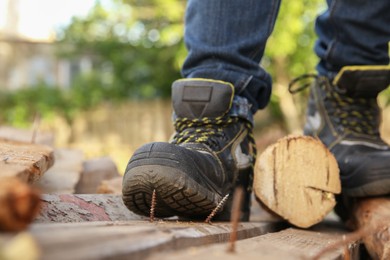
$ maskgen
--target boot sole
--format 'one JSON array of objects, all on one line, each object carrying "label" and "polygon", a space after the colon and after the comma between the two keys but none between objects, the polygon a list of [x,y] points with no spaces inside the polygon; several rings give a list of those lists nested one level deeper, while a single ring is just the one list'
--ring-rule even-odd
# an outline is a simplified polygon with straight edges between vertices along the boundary
[{"label": "boot sole", "polygon": [[123,185],[122,190],[124,203],[128,209],[139,215],[150,216],[151,203],[153,191],[155,190],[156,198],[155,217],[162,218],[177,216],[194,219],[207,217],[222,198],[216,193],[208,190],[193,180],[177,169],[171,167],[158,165],[145,165],[132,168],[125,175],[123,179]]}]

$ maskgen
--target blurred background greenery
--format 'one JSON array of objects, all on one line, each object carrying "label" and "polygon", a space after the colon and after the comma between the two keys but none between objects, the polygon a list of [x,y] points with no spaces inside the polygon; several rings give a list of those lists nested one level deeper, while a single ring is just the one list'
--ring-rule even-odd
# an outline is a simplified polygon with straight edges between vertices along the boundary
[{"label": "blurred background greenery", "polygon": [[[10,91],[6,86],[0,86],[0,125],[9,125],[25,128],[31,127],[35,117],[38,113],[42,117],[41,130],[55,132],[56,138],[56,145],[80,148],[89,156],[110,155],[118,164],[122,171],[135,148],[145,142],[156,141],[166,141],[173,131],[170,121],[171,109],[169,100],[171,82],[180,77],[180,67],[187,53],[183,41],[185,1],[175,0],[111,0],[102,2],[97,1],[86,16],[74,17],[68,25],[56,31],[55,43],[55,54],[59,59],[71,61],[80,57],[88,57],[90,64],[87,72],[79,73],[72,77],[69,87],[65,88],[52,83],[42,81]],[[315,41],[314,24],[316,15],[325,9],[323,0],[304,0],[302,1],[283,1],[274,32],[268,42],[266,52],[261,65],[272,74],[274,85],[270,106],[266,109],[257,113],[255,130],[260,150],[266,145],[279,137],[288,133],[300,133],[307,93],[292,96],[287,90],[287,86],[291,79],[302,74],[314,72],[317,59],[312,50]]]}]

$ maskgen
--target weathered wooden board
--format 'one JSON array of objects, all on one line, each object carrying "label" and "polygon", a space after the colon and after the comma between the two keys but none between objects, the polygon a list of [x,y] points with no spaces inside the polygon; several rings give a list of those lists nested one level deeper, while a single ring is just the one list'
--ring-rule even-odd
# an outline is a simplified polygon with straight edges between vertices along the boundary
[{"label": "weathered wooden board", "polygon": [[122,177],[118,177],[108,180],[103,180],[97,189],[97,193],[104,194],[122,194],[122,189],[123,177],[121,176]]},{"label": "weathered wooden board", "polygon": [[38,180],[42,175],[46,171],[54,164],[54,160],[53,149],[47,146],[35,144],[4,140],[0,140],[0,177],[16,177],[25,182],[32,183]]},{"label": "weathered wooden board", "polygon": [[[229,239],[231,228],[230,223],[216,223],[212,224],[171,221],[157,221],[152,223],[144,221],[129,221],[125,222],[96,222],[74,223],[52,224],[35,224],[31,226],[30,231],[43,252],[42,259],[144,259],[152,254],[166,250],[176,250],[196,246],[225,242]],[[267,223],[241,223],[238,227],[238,238],[243,239],[257,236],[280,229],[279,225]]]},{"label": "weathered wooden board", "polygon": [[117,168],[113,160],[109,157],[101,157],[87,160],[83,162],[83,170],[81,174],[79,182],[77,184],[75,192],[77,194],[93,194],[97,193],[99,187],[103,181],[110,180],[117,177],[122,178],[122,177],[119,173]]},{"label": "weathered wooden board", "polygon": [[80,195],[66,194],[55,195],[53,194],[46,194],[41,196],[42,204],[42,209],[34,222],[44,223],[53,222],[61,223],[74,222],[99,221],[114,221],[137,220],[145,219],[129,211],[123,203],[120,195],[96,194],[84,194]]},{"label": "weathered wooden board", "polygon": [[53,151],[50,147],[36,144],[25,143],[13,141],[9,141],[0,139],[0,226],[0,230],[15,231],[24,229],[34,218],[39,210],[40,202],[39,193],[28,185],[38,180],[43,174],[54,162]]},{"label": "weathered wooden board", "polygon": [[83,169],[83,163],[84,155],[82,151],[77,149],[57,149],[54,151],[55,163],[52,168],[48,170],[45,174],[39,181],[34,184],[34,186],[40,189],[44,193],[48,193],[63,194],[65,193],[70,194],[75,192],[76,186],[79,181],[81,173]]},{"label": "weathered wooden board", "polygon": [[0,139],[11,141],[17,141],[21,142],[30,143],[34,140],[34,143],[46,145],[53,147],[54,143],[54,134],[49,132],[37,131],[34,134],[34,130],[28,129],[24,129],[16,128],[8,126],[0,126]]},{"label": "weathered wooden board", "polygon": [[[304,230],[293,228],[289,228],[282,231],[268,234],[236,242],[235,251],[234,253],[227,252],[228,244],[225,243],[221,244],[202,247],[193,247],[179,251],[154,254],[150,259],[162,260],[167,259],[174,260],[179,259],[194,260],[202,259],[225,260],[229,259],[262,260],[297,259],[314,259],[314,257],[328,246],[338,243],[342,240],[342,235],[346,233],[345,231],[330,231],[325,229],[315,230]],[[347,249],[342,246],[331,250],[326,254],[322,255],[319,259],[359,259],[359,244],[357,240],[348,244]]]}]

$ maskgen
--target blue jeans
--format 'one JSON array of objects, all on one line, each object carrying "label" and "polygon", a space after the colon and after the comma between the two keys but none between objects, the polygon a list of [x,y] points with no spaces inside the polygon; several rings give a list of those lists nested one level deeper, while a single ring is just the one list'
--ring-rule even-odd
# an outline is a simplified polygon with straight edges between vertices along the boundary
[{"label": "blue jeans", "polygon": [[[189,52],[187,58],[182,67],[182,76],[188,78],[210,78],[230,82],[235,86],[237,95],[244,97],[250,102],[252,114],[266,106],[269,101],[272,83],[270,75],[258,65],[264,53],[267,40],[273,29],[280,4],[280,0],[188,0],[185,22],[185,42]],[[318,38],[315,48],[315,52],[320,59],[317,69],[319,74],[333,77],[344,65],[389,65],[388,44],[390,37],[390,0],[327,0],[328,10],[317,18],[315,28]]]}]

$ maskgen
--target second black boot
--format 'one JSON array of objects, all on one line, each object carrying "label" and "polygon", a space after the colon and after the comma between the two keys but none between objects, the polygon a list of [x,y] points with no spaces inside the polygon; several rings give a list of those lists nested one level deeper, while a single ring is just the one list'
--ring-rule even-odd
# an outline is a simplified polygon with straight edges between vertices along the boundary
[{"label": "second black boot", "polygon": [[317,76],[315,82],[312,86],[308,106],[306,122],[304,130],[305,134],[317,137],[326,145],[335,156],[339,164],[343,195],[351,197],[360,197],[390,194],[390,146],[382,140],[379,131],[379,127],[381,119],[380,109],[377,103],[377,95],[390,84],[390,66],[353,66],[344,67],[332,82],[326,77]]}]

